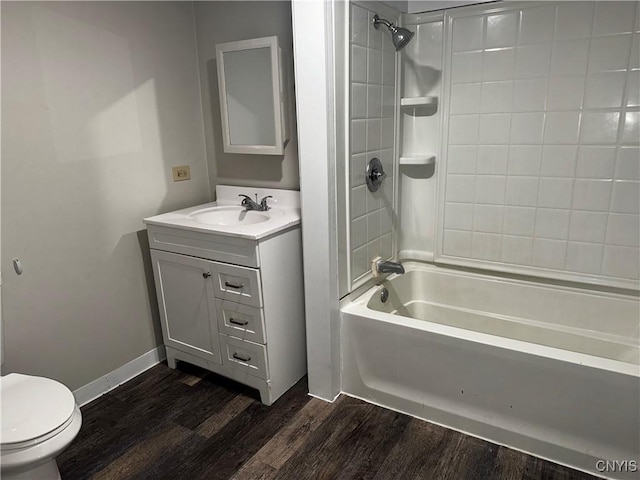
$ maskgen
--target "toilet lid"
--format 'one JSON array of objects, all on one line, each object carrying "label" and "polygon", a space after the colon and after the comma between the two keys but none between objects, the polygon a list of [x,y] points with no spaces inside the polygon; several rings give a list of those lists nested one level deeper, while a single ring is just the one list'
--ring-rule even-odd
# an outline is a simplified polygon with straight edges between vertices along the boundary
[{"label": "toilet lid", "polygon": [[45,378],[12,373],[0,378],[1,414],[1,441],[3,445],[24,442],[38,438],[60,427],[71,417],[75,408],[75,400],[71,391],[64,385],[56,381]]}]

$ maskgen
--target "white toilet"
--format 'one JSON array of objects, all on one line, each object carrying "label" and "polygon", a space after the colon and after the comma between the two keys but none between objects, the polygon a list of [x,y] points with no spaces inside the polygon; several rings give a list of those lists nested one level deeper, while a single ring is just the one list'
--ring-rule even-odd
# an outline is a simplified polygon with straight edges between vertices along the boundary
[{"label": "white toilet", "polygon": [[51,379],[12,373],[0,378],[1,423],[0,440],[1,455],[0,462],[1,476],[3,480],[35,480],[39,479],[58,480],[60,476],[55,457],[66,449],[79,432],[82,421],[80,410],[71,391],[64,385]]}]

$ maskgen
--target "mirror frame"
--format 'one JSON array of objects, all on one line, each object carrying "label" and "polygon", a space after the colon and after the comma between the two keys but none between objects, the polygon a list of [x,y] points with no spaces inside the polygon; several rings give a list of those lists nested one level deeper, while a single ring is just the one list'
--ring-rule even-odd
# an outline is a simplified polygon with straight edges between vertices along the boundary
[{"label": "mirror frame", "polygon": [[[285,94],[283,84],[281,53],[277,36],[272,36],[225,43],[216,44],[216,54],[219,96],[224,152],[229,153],[279,155],[283,155],[288,138],[286,124]],[[275,145],[238,145],[231,144],[230,126],[228,114],[224,62],[224,53],[266,47],[270,48],[273,93]]]}]

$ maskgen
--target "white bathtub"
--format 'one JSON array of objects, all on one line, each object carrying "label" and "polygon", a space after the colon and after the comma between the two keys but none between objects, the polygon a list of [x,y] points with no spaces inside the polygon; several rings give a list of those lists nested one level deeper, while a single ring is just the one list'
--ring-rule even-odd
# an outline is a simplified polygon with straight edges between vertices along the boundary
[{"label": "white bathtub", "polygon": [[[611,478],[638,478],[640,442],[640,358],[639,337],[640,305],[636,296],[601,292],[508,279],[415,263],[406,265],[407,274],[391,277],[342,308],[342,384],[344,393],[582,470]],[[382,287],[388,288],[389,298],[385,304],[380,301]]]}]

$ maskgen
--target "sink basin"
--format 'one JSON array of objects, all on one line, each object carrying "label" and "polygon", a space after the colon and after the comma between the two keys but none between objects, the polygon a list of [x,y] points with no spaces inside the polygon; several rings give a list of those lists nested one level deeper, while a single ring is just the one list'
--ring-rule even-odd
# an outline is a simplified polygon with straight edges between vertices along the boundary
[{"label": "sink basin", "polygon": [[229,226],[238,225],[250,225],[264,222],[271,219],[271,211],[258,211],[254,210],[246,211],[244,207],[238,206],[218,206],[195,211],[187,216],[190,219],[202,224],[211,225]]},{"label": "sink basin", "polygon": [[[217,201],[193,206],[145,218],[144,222],[149,226],[151,234],[155,234],[155,227],[168,228],[177,228],[185,231],[187,235],[189,231],[215,235],[216,242],[222,236],[248,239],[255,241],[269,237],[277,233],[294,227],[300,224],[301,220],[300,215],[299,192],[286,190],[272,189],[255,189],[247,187],[238,187],[219,185],[216,188]],[[265,211],[254,210],[246,211],[240,203],[240,195],[247,195],[251,198],[273,197],[268,200],[270,208]]]}]

